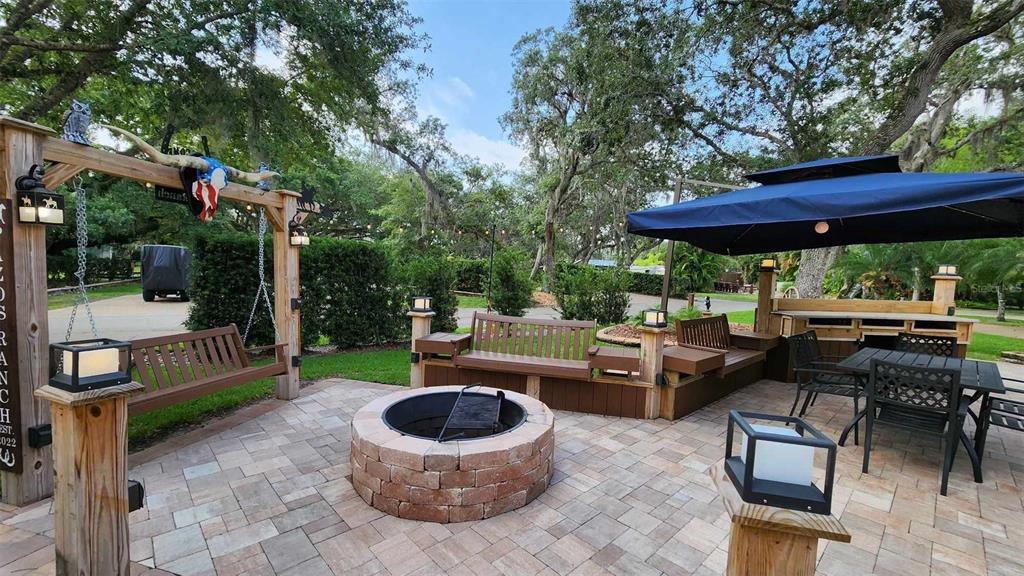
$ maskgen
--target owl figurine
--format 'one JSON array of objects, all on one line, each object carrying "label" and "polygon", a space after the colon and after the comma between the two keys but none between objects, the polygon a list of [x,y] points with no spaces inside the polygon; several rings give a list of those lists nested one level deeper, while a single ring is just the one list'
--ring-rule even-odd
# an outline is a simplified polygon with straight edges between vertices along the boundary
[{"label": "owl figurine", "polygon": [[63,139],[76,143],[89,146],[91,143],[88,137],[88,130],[91,123],[91,107],[89,103],[76,100],[73,99],[69,110],[65,112],[62,122],[63,130]]}]

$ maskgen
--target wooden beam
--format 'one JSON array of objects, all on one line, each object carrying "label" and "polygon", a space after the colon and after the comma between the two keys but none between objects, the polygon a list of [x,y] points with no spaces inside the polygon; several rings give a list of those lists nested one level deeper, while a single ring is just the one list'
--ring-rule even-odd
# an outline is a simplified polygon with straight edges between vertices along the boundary
[{"label": "wooden beam", "polygon": [[[20,472],[0,472],[3,503],[22,506],[48,497],[53,494],[54,479],[52,453],[49,447],[35,448],[27,446],[28,428],[48,424],[50,420],[49,404],[34,398],[33,392],[46,384],[49,376],[46,247],[46,226],[18,223],[16,212],[4,214],[3,235],[12,245],[10,257],[0,264],[5,285],[2,303],[6,326],[4,339],[0,339],[0,349],[4,352],[3,372],[1,400],[14,398],[19,418],[15,437],[21,445],[16,447],[20,462]],[[43,163],[43,142],[52,131],[41,126],[9,118],[0,118],[2,150],[0,154],[0,198],[14,199],[16,195],[14,183],[18,177],[27,173],[31,165]],[[11,414],[0,408],[0,423],[7,421]]]},{"label": "wooden beam", "polygon": [[283,218],[280,210],[269,208],[265,208],[264,211],[273,231],[283,231],[287,232],[287,222],[281,219]]},{"label": "wooden beam", "polygon": [[[76,165],[85,170],[92,170],[110,175],[172,188],[181,188],[178,169],[141,159],[114,153],[50,137],[43,143],[43,158],[48,161]],[[281,208],[284,204],[284,196],[293,197],[298,194],[290,191],[263,191],[257,188],[232,182],[219,193],[221,198],[276,208]]]},{"label": "wooden beam", "polygon": [[[278,399],[290,400],[299,396],[299,367],[292,365],[291,357],[301,357],[301,327],[299,310],[292,310],[291,301],[300,297],[299,266],[300,249],[290,246],[288,233],[286,225],[283,229],[275,229],[273,233],[274,311],[278,334],[278,342],[286,343],[288,356],[287,372],[277,378],[276,394]],[[292,196],[277,196],[285,203],[273,220],[287,222],[297,210],[297,199]]]},{"label": "wooden beam", "polygon": [[46,172],[43,179],[44,184],[48,189],[53,190],[83,171],[85,167],[70,164],[58,163],[54,163],[46,167]]}]

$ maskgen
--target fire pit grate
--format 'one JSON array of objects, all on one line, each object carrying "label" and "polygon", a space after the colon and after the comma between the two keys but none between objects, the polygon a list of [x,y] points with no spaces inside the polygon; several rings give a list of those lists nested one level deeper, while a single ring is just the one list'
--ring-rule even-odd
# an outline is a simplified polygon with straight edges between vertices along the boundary
[{"label": "fire pit grate", "polygon": [[[467,389],[480,386],[475,384],[463,388],[460,392],[445,424],[437,438],[439,442],[465,437],[467,431],[471,430],[496,432],[500,430],[499,416],[505,393],[499,390],[495,396],[485,395],[463,395]],[[462,431],[446,437],[445,434],[448,429],[456,429]]]}]

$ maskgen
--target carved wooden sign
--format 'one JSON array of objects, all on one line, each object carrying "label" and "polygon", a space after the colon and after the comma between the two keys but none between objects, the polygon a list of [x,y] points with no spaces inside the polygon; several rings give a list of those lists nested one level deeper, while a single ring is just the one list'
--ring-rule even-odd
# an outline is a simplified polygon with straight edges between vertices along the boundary
[{"label": "carved wooden sign", "polygon": [[17,473],[22,472],[22,443],[20,413],[19,381],[17,371],[17,338],[14,324],[15,294],[12,271],[13,261],[13,246],[11,200],[3,198],[0,202],[0,470]]}]

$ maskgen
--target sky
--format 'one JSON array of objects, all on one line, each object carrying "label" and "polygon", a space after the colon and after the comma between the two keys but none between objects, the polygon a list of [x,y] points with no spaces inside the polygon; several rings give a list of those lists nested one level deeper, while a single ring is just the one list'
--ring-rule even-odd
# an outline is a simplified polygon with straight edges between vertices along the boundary
[{"label": "sky", "polygon": [[512,51],[516,42],[525,34],[541,28],[562,26],[569,18],[570,2],[558,0],[410,0],[409,10],[423,20],[417,30],[429,36],[430,49],[413,57],[433,69],[433,75],[421,82],[417,104],[420,116],[435,115],[448,124],[448,138],[458,153],[479,157],[486,164],[497,163],[515,169],[523,156],[523,151],[512,143],[499,124],[499,118],[511,105],[510,87],[513,73]]}]

